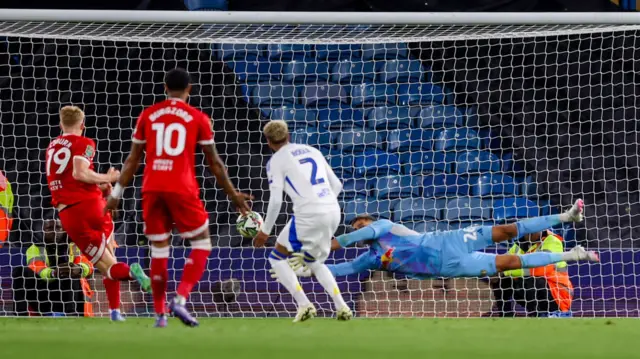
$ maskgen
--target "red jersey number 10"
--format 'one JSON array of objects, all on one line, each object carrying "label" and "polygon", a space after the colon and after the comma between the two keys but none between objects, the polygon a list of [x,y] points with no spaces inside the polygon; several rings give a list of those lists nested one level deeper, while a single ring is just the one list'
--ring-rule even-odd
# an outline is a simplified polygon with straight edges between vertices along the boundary
[{"label": "red jersey number 10", "polygon": [[[170,156],[178,156],[182,154],[185,148],[186,136],[186,128],[181,123],[172,123],[167,126],[163,123],[153,123],[151,127],[156,133],[156,155],[161,157],[164,153]],[[172,144],[174,136],[178,136],[174,147]]]}]

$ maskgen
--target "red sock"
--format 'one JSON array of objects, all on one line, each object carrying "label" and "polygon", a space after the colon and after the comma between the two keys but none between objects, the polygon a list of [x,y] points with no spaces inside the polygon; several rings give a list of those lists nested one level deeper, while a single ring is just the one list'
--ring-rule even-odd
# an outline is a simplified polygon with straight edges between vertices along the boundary
[{"label": "red sock", "polygon": [[103,281],[107,297],[109,309],[112,310],[120,308],[120,282],[116,280],[110,279],[104,276]]},{"label": "red sock", "polygon": [[185,264],[180,283],[176,291],[177,294],[185,298],[187,298],[195,285],[200,279],[205,271],[209,255],[211,251],[210,250],[196,249],[192,249],[190,255]]},{"label": "red sock", "polygon": [[152,292],[155,312],[160,315],[166,313],[166,296],[168,276],[168,258],[152,258],[150,271]]},{"label": "red sock", "polygon": [[132,280],[130,273],[130,269],[129,265],[123,262],[118,262],[110,267],[108,272],[111,279],[118,281],[125,281]]}]

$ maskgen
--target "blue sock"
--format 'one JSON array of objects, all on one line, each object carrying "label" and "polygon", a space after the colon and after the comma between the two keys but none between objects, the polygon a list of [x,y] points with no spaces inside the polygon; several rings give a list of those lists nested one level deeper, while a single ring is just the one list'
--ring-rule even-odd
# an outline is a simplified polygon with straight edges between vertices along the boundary
[{"label": "blue sock", "polygon": [[540,232],[544,230],[552,227],[561,223],[560,215],[550,215],[546,216],[524,219],[516,222],[518,233],[517,239],[521,237],[528,234]]},{"label": "blue sock", "polygon": [[548,265],[563,261],[563,253],[537,252],[533,253],[525,254],[519,256],[522,264],[522,268],[534,268]]}]

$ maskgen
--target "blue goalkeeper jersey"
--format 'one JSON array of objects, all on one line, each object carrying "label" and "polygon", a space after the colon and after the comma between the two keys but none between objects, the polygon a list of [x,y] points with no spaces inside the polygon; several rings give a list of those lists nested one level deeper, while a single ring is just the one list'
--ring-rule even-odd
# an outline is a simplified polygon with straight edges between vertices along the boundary
[{"label": "blue goalkeeper jersey", "polygon": [[438,276],[442,265],[442,254],[441,241],[436,232],[421,234],[388,220],[378,220],[367,226],[351,233],[345,234],[336,238],[343,248],[359,241],[372,241],[368,251],[362,254],[353,261],[328,266],[334,276],[341,276],[358,273],[368,270],[382,270],[400,273],[412,278],[423,279]]}]

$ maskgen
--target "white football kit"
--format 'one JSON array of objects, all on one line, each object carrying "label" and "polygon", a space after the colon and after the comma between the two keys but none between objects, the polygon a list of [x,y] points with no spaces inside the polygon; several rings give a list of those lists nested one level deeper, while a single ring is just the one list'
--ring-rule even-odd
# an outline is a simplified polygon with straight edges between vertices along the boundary
[{"label": "white football kit", "polygon": [[270,233],[280,212],[284,190],[293,202],[293,210],[294,214],[277,239],[277,243],[283,245],[291,252],[306,252],[320,262],[324,262],[329,254],[331,245],[331,240],[339,225],[341,215],[341,211],[336,197],[342,189],[342,184],[333,171],[320,151],[312,147],[305,145],[289,143],[281,148],[275,153],[267,164],[267,172],[270,190],[270,198],[267,213],[262,229],[263,233]]}]

